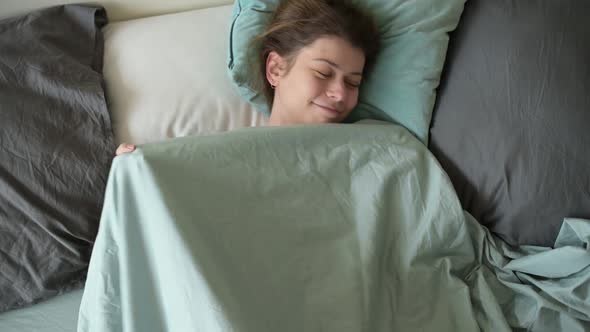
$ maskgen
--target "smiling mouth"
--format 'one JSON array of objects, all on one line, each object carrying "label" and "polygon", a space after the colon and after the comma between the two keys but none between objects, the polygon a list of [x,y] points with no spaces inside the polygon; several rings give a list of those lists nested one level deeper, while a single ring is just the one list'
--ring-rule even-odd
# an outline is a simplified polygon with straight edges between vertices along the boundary
[{"label": "smiling mouth", "polygon": [[314,103],[313,104],[321,108],[322,109],[334,114],[337,114],[342,113],[339,110],[332,108],[324,106]]}]

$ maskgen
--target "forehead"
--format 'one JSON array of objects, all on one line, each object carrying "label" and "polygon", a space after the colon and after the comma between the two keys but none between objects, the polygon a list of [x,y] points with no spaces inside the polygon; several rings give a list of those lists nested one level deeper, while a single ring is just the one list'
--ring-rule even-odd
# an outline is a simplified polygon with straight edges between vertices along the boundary
[{"label": "forehead", "polygon": [[[362,50],[353,46],[347,41],[338,37],[323,37],[316,40],[311,44],[303,48],[300,53],[298,58],[300,58],[306,62],[314,62],[318,59],[323,59],[333,63],[340,67],[343,71],[352,72],[362,71],[365,59],[364,54]],[[327,63],[325,62],[318,62],[319,63]]]}]

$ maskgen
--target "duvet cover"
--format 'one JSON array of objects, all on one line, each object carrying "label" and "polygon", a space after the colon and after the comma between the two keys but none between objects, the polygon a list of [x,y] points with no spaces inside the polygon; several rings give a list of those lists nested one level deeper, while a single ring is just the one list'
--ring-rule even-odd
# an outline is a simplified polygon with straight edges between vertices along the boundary
[{"label": "duvet cover", "polygon": [[251,128],[207,136],[180,138],[162,143],[141,146],[133,153],[115,158],[109,178],[99,232],[93,251],[78,322],[78,331],[356,331],[508,331],[519,328],[540,331],[581,331],[590,328],[590,221],[567,219],[554,248],[528,247],[510,248],[463,211],[449,179],[426,147],[400,126],[380,124],[343,124],[317,126]]}]

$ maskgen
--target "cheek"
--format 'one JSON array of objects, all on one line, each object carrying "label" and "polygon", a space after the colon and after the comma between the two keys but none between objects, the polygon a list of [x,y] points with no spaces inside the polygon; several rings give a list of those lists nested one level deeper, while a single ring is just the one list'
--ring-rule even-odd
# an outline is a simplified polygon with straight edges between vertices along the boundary
[{"label": "cheek", "polygon": [[305,92],[306,101],[312,101],[316,99],[325,92],[325,87],[323,81],[316,78],[310,75],[309,75],[302,80],[302,88]]},{"label": "cheek", "polygon": [[297,102],[300,98],[301,93],[301,86],[297,82],[297,77],[291,73],[281,81],[281,99],[284,105],[290,108],[296,107]]},{"label": "cheek", "polygon": [[319,93],[321,93],[322,89],[321,82],[317,82],[319,81],[313,77],[304,73],[293,73],[288,79],[288,83],[285,87],[289,96],[290,102],[296,104],[300,105],[311,101],[316,98]]},{"label": "cheek", "polygon": [[357,104],[358,103],[359,91],[358,89],[354,89],[356,90],[351,90],[348,95],[347,102],[347,108],[350,110],[352,110]]},{"label": "cheek", "polygon": [[306,112],[305,110],[311,106],[311,102],[315,101],[324,91],[321,82],[318,82],[318,80],[311,78],[303,77],[294,84],[294,91],[296,91],[292,98],[293,105],[297,105],[298,110],[302,112]]}]

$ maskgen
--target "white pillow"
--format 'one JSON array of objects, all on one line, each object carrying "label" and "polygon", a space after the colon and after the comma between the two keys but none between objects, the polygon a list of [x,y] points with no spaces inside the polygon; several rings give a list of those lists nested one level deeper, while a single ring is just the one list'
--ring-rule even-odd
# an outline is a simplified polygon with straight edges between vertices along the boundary
[{"label": "white pillow", "polygon": [[109,24],[103,29],[105,45],[103,73],[105,78],[107,97],[117,143],[124,142],[138,144],[158,141],[174,137],[203,134],[265,124],[267,119],[238,95],[229,78],[226,67],[226,54],[228,46],[232,5],[224,6],[119,22]]}]

